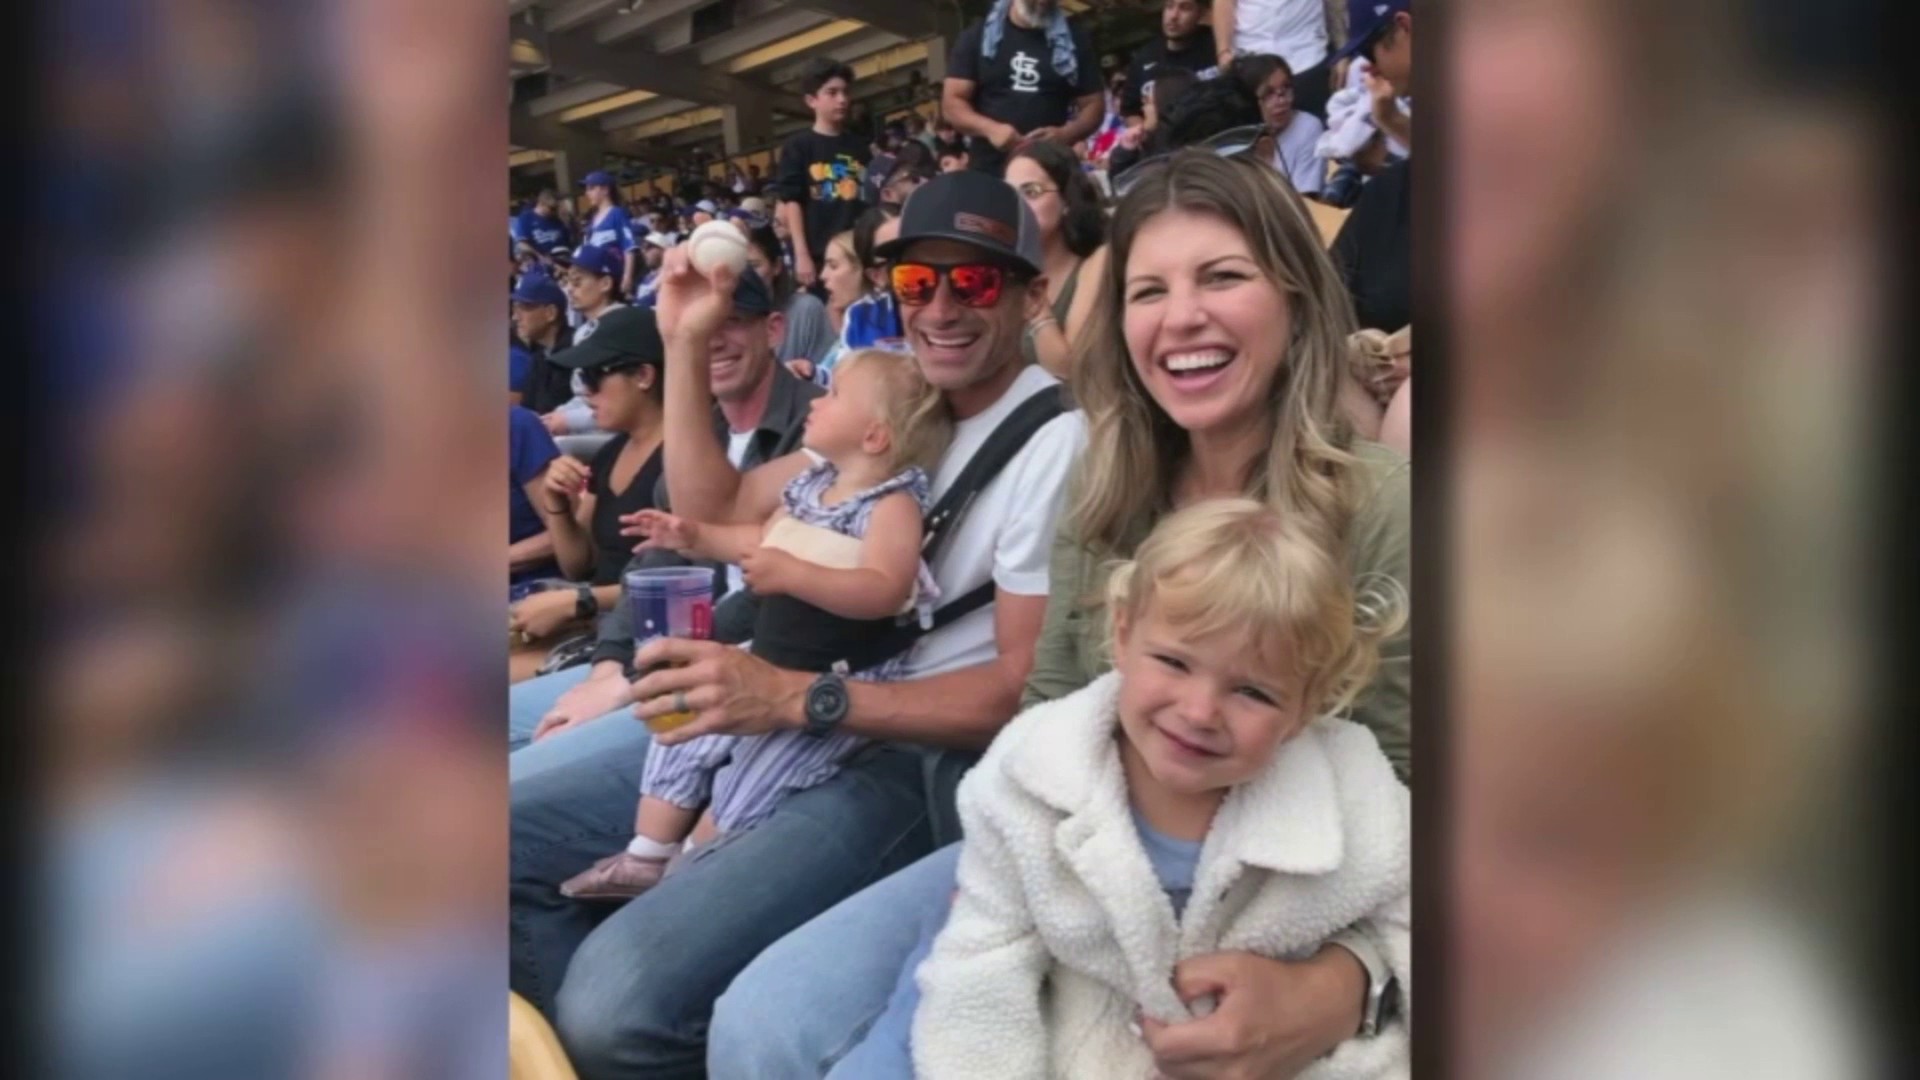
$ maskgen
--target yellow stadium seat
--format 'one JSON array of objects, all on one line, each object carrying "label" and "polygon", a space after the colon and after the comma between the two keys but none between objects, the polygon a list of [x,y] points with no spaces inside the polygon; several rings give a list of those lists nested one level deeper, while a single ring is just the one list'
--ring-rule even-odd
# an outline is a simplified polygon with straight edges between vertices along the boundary
[{"label": "yellow stadium seat", "polygon": [[1306,201],[1313,219],[1318,227],[1325,243],[1331,246],[1350,212],[1348,209],[1330,206],[1312,199]]},{"label": "yellow stadium seat", "polygon": [[578,1080],[553,1030],[536,1008],[519,995],[510,993],[509,1040],[509,1080]]}]

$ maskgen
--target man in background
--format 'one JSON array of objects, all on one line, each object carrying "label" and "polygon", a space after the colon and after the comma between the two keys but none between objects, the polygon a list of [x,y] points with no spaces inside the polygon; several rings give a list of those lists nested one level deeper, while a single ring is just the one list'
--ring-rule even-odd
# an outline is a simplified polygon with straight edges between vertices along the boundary
[{"label": "man in background", "polygon": [[1166,0],[1162,9],[1162,36],[1142,46],[1132,57],[1125,79],[1121,108],[1128,127],[1150,132],[1156,127],[1158,117],[1150,107],[1153,86],[1159,73],[1173,69],[1188,71],[1202,81],[1217,77],[1222,72],[1211,35],[1202,31],[1201,20],[1213,6],[1213,0]]},{"label": "man in background", "polygon": [[1070,148],[1094,133],[1102,117],[1103,84],[1097,56],[1085,31],[1072,23],[1055,0],[998,0],[984,19],[963,31],[949,58],[949,74],[943,86],[942,117],[971,138],[968,148],[971,168],[999,176],[1010,154],[1024,142],[1051,141]]}]

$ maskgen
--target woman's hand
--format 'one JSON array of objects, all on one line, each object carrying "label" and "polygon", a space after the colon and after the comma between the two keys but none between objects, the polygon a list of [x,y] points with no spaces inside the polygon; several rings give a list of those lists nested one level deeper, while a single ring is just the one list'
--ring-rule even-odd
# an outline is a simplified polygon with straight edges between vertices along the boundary
[{"label": "woman's hand", "polygon": [[1141,1029],[1161,1074],[1171,1080],[1247,1080],[1292,1077],[1359,1031],[1367,977],[1358,960],[1344,948],[1330,944],[1309,960],[1298,962],[1277,961],[1247,953],[1218,953],[1192,958],[1175,966],[1175,990],[1186,1003],[1210,997],[1217,1003],[1207,1016],[1182,1023],[1164,1024],[1142,1016]]},{"label": "woman's hand", "polygon": [[591,720],[615,711],[631,702],[631,686],[617,670],[608,674],[596,675],[564,692],[556,701],[552,709],[542,717],[532,736],[532,742],[581,725]]},{"label": "woman's hand", "polygon": [[588,465],[569,455],[562,455],[549,463],[543,482],[545,491],[553,498],[569,503],[586,491],[591,472]]},{"label": "woman's hand", "polygon": [[635,553],[652,548],[664,548],[684,554],[692,551],[698,546],[700,533],[699,523],[655,509],[646,509],[633,514],[620,516],[621,535],[629,537],[642,537],[646,541],[633,548]]},{"label": "woman's hand", "polygon": [[786,366],[795,376],[807,381],[812,381],[816,370],[812,360],[802,357],[788,361]]},{"label": "woman's hand", "polygon": [[555,410],[546,414],[541,417],[542,424],[551,435],[559,436],[568,434],[568,422],[559,410]]},{"label": "woman's hand", "polygon": [[548,637],[572,619],[576,608],[576,595],[572,590],[560,589],[535,593],[510,606],[509,630],[535,639]]}]

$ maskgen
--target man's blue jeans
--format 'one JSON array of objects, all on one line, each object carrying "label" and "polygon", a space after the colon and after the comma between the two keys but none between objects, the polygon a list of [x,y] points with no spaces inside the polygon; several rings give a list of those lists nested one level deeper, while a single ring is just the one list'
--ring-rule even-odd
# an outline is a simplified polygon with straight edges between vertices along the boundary
[{"label": "man's blue jeans", "polygon": [[643,756],[649,732],[628,708],[619,709],[562,733],[531,743],[531,736],[542,716],[552,709],[562,694],[585,681],[591,669],[586,664],[519,683],[509,689],[509,781],[516,783],[531,775],[612,753],[617,761],[621,751],[638,747]]},{"label": "man's blue jeans", "polygon": [[836,903],[926,854],[931,846],[922,759],[915,751],[876,745],[852,759],[837,777],[789,799],[761,824],[702,848],[655,889],[621,906],[576,903],[559,896],[558,884],[629,842],[647,740],[644,725],[610,716],[553,739],[556,753],[574,740],[596,739],[590,752],[515,777],[511,786],[511,986],[550,1017],[573,1064],[583,1079],[705,1077],[707,1032],[715,1000],[762,950]]},{"label": "man's blue jeans", "polygon": [[955,842],[849,898],[770,947],[738,977],[716,1005],[708,1062],[712,1080],[802,1079],[830,1076],[835,1080],[887,1080],[912,1076],[909,1046],[913,1009],[919,999],[913,973],[948,916],[955,888],[960,845]]}]

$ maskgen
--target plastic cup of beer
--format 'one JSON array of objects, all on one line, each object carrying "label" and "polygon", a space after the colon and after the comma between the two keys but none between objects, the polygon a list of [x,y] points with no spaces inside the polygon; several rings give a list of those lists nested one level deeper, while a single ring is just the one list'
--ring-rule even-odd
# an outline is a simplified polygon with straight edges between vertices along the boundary
[{"label": "plastic cup of beer", "polygon": [[[656,637],[667,636],[705,640],[711,638],[714,573],[712,567],[672,567],[632,570],[623,575],[626,594],[631,610],[636,647]],[[691,710],[666,714],[646,720],[650,730],[660,734],[692,722],[695,715]]]}]

